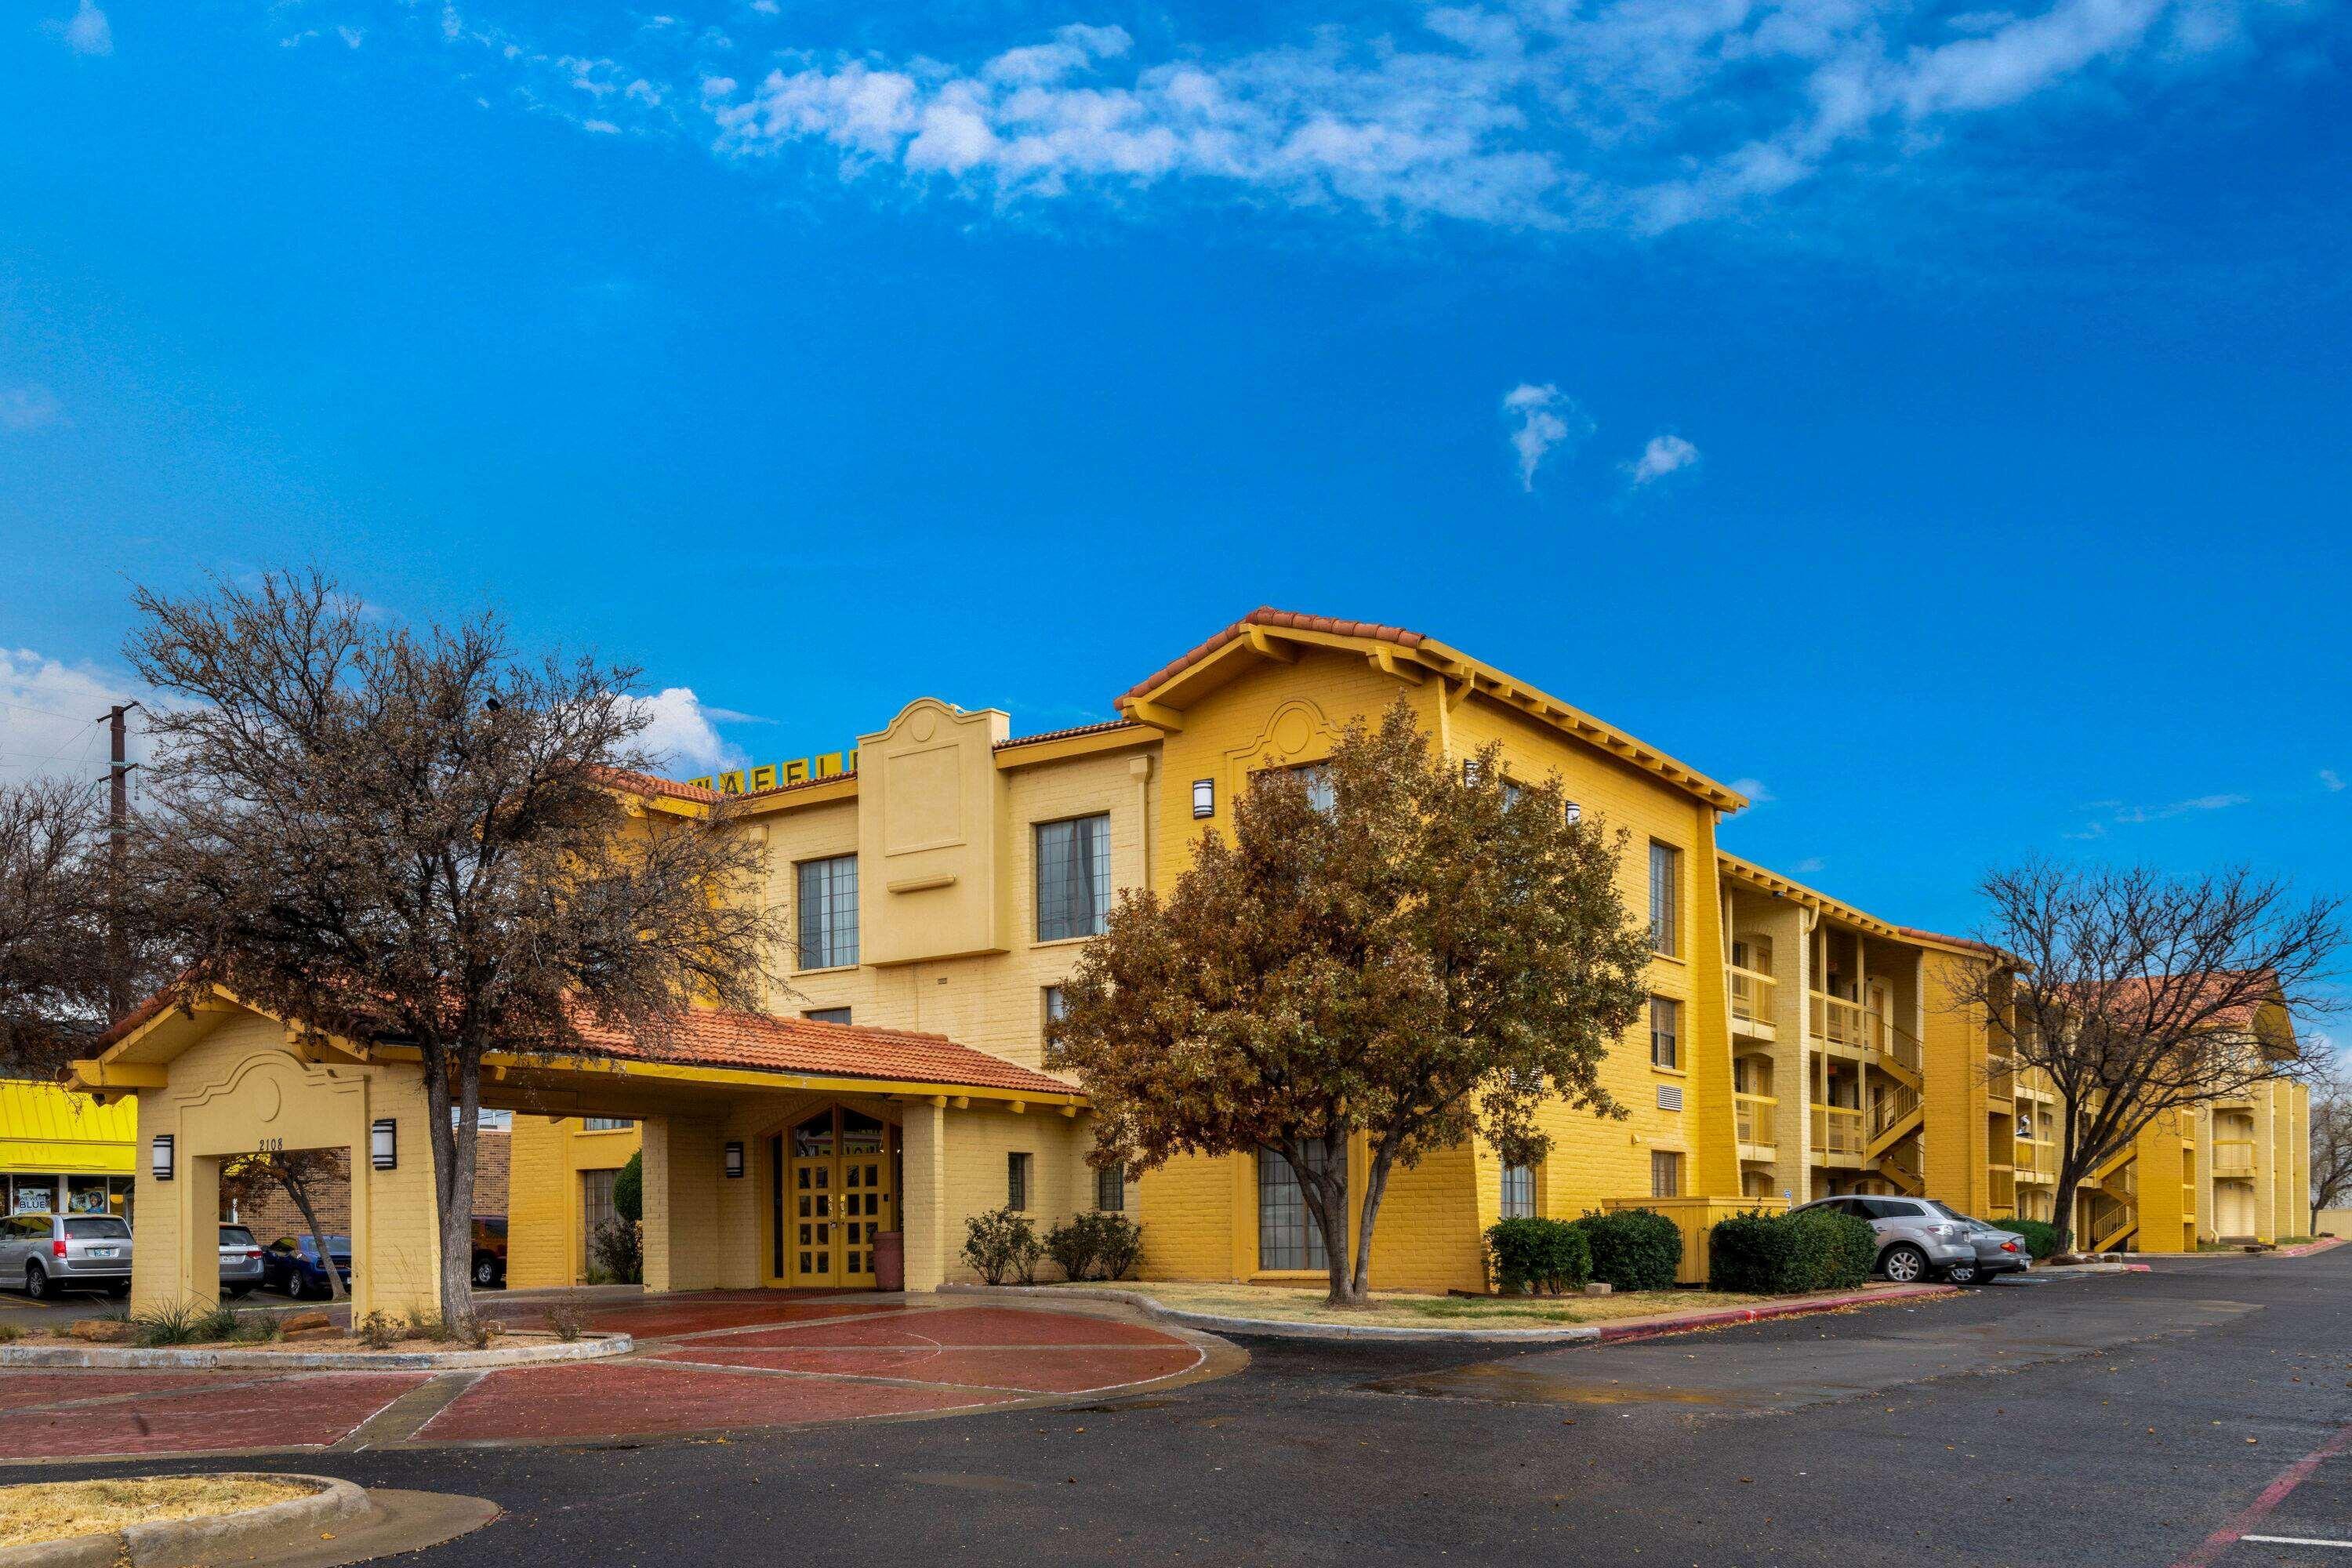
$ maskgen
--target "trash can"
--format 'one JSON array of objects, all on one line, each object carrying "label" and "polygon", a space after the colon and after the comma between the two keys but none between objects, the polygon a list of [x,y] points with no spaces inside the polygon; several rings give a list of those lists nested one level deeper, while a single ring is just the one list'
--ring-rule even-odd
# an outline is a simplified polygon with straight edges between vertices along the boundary
[{"label": "trash can", "polygon": [[877,1234],[873,1245],[873,1267],[877,1280],[877,1289],[884,1291],[899,1291],[905,1289],[904,1236],[902,1231],[894,1230]]}]

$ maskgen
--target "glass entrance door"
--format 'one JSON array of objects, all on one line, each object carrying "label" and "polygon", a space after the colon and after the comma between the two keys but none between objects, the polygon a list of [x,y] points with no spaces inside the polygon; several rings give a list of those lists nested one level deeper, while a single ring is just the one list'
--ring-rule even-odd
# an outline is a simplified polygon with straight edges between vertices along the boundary
[{"label": "glass entrance door", "polygon": [[785,1174],[778,1212],[786,1240],[777,1274],[783,1283],[801,1288],[871,1289],[875,1282],[873,1250],[877,1237],[895,1226],[895,1195],[886,1123],[848,1108],[831,1107],[802,1121],[787,1135],[789,1162],[778,1162],[779,1174]]}]

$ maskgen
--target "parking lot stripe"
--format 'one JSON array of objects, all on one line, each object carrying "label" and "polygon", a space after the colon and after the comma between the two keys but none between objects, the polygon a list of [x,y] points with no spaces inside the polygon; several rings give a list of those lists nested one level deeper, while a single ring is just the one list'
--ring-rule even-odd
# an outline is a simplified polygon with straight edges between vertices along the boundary
[{"label": "parking lot stripe", "polygon": [[2327,1547],[2352,1550],[2352,1541],[2252,1534],[2238,1538],[2245,1542],[2284,1544]]},{"label": "parking lot stripe", "polygon": [[2326,1459],[2342,1453],[2352,1441],[2352,1426],[2340,1427],[2328,1441],[2282,1472],[2242,1514],[2209,1537],[2196,1551],[2175,1564],[2173,1568],[2208,1568],[2273,1511]]}]

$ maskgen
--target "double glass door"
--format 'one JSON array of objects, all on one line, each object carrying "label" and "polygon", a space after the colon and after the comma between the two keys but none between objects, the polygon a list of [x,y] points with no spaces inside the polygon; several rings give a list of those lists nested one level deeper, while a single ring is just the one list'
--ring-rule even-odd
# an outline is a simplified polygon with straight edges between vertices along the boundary
[{"label": "double glass door", "polygon": [[857,1111],[835,1105],[813,1115],[770,1141],[773,1203],[772,1278],[776,1283],[801,1288],[873,1288],[875,1281],[873,1249],[879,1234],[896,1228],[895,1189],[887,1124]]}]

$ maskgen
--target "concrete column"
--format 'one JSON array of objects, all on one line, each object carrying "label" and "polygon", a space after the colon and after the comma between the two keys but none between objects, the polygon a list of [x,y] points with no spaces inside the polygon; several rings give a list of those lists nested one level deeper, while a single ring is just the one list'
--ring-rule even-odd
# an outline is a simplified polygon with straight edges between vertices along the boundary
[{"label": "concrete column", "polygon": [[2273,1085],[2257,1085],[2252,1092],[2255,1165],[2253,1187],[2255,1201],[2255,1239],[2263,1242],[2275,1242],[2279,1235],[2276,1173],[2277,1121]]},{"label": "concrete column", "polygon": [[905,1242],[907,1288],[911,1291],[935,1289],[947,1277],[948,1258],[947,1142],[946,1108],[926,1100],[908,1105],[903,1130],[904,1189],[899,1195]]},{"label": "concrete column", "polygon": [[[193,1303],[207,1307],[217,1303],[219,1293],[218,1224],[221,1158],[216,1156],[182,1157],[178,1160],[174,1181],[177,1226],[175,1268],[164,1300],[173,1305]],[[137,1269],[138,1249],[133,1246],[133,1268]]]},{"label": "concrete column", "polygon": [[1809,910],[1790,900],[1783,900],[1760,928],[1772,938],[1774,954],[1773,1021],[1776,1035],[1774,1062],[1775,1193],[1786,1195],[1792,1206],[1811,1198],[1811,1156],[1810,1138],[1811,1046],[1807,1031],[1811,966]]},{"label": "concrete column", "polygon": [[667,1118],[643,1121],[643,1234],[645,1285],[648,1293],[713,1289],[717,1284],[719,1183],[721,1179],[720,1129],[718,1122]]}]

